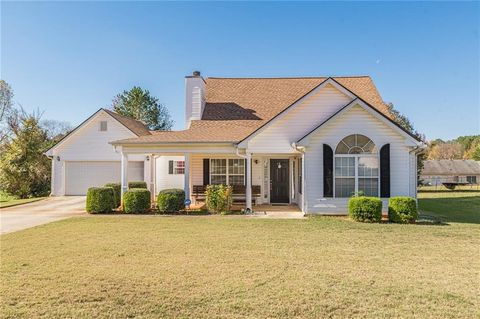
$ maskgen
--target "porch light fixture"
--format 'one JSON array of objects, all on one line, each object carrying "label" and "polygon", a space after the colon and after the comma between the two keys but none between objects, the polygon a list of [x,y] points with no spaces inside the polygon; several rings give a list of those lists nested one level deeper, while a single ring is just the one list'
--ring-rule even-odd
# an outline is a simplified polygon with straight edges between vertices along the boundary
[{"label": "porch light fixture", "polygon": [[56,156],[57,161],[60,161],[60,156]]},{"label": "porch light fixture", "polygon": [[258,164],[258,159],[255,159],[254,162],[256,164]]}]

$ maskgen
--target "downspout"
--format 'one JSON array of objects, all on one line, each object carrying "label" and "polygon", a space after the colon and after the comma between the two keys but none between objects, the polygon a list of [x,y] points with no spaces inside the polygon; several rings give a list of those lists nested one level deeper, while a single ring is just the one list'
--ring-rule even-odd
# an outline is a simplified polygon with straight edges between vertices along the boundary
[{"label": "downspout", "polygon": [[294,141],[291,145],[293,149],[301,153],[302,155],[302,160],[301,158],[302,164],[302,210],[305,216],[308,212],[307,211],[306,188],[305,186],[306,184],[306,176],[305,171],[306,173],[305,160],[305,147],[303,146],[298,146]]},{"label": "downspout", "polygon": [[239,150],[238,145],[235,145],[236,153],[236,155],[244,159],[247,159],[247,156],[239,153]]},{"label": "downspout", "polygon": [[412,152],[415,154],[415,161],[414,165],[415,175],[415,187],[414,185],[415,193],[415,199],[417,199],[418,179],[418,173],[417,175],[418,169],[418,155],[424,152],[427,146],[423,143],[419,143],[418,145],[412,148],[409,152],[410,155]]}]

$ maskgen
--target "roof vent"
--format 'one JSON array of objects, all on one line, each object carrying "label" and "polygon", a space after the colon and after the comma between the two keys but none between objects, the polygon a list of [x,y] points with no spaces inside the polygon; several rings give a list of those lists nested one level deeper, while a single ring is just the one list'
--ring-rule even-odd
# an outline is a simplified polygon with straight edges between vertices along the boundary
[{"label": "roof vent", "polygon": [[199,77],[201,74],[201,72],[199,71],[193,71],[192,75],[195,76]]}]

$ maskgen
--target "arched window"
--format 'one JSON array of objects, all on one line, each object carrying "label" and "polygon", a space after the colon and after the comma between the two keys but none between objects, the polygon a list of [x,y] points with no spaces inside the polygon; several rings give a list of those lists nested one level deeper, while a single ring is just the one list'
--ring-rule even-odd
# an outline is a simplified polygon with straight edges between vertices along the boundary
[{"label": "arched window", "polygon": [[374,196],[379,196],[379,164],[378,153],[375,145],[372,140],[365,136],[360,134],[352,134],[341,140],[337,146],[335,152],[335,168],[334,172],[335,180],[335,197],[349,197],[357,195]]}]

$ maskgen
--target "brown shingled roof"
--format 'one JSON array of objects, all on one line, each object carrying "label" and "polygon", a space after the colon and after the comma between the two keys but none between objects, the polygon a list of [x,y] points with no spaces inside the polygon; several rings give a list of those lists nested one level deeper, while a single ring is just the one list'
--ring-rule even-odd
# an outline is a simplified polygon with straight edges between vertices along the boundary
[{"label": "brown shingled roof", "polygon": [[[206,104],[201,120],[193,120],[189,129],[180,131],[160,132],[152,132],[152,135],[129,139],[120,141],[124,143],[143,143],[204,142],[238,142],[245,138],[328,79],[328,77],[276,78],[213,78],[205,78],[206,86]],[[332,77],[335,81],[383,113],[390,116],[384,103],[370,77],[366,76],[356,77]]]},{"label": "brown shingled roof", "polygon": [[422,170],[421,175],[480,175],[480,162],[473,160],[428,160],[424,162],[424,166]]},{"label": "brown shingled roof", "polygon": [[102,109],[106,112],[138,136],[143,136],[150,135],[151,131],[141,122],[129,117],[121,115],[112,111],[107,109]]}]

